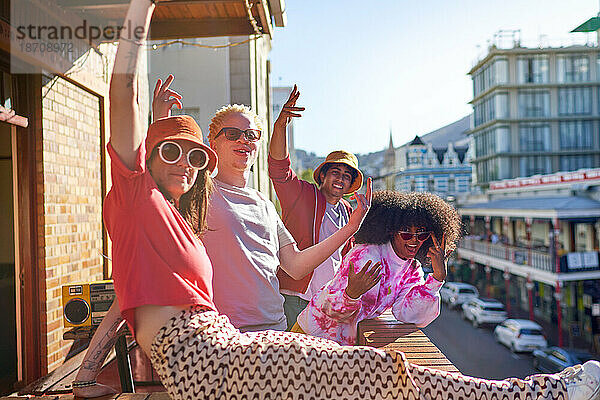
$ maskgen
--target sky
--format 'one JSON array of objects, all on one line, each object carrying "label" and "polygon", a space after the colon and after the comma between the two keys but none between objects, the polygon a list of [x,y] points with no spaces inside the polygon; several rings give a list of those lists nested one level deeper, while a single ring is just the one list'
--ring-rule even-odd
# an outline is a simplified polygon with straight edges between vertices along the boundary
[{"label": "sky", "polygon": [[522,44],[538,47],[539,43],[564,43],[595,38],[595,34],[568,33],[573,29],[598,13],[599,0],[369,0],[286,0],[287,26],[274,31],[271,54],[271,86],[285,86],[297,84],[301,93],[298,104],[306,107],[302,117],[294,121],[294,146],[323,156],[337,148],[363,154],[384,149],[388,146],[391,128],[395,147],[401,145],[413,138],[449,124],[471,113],[472,83],[468,72],[499,30],[519,30]]}]

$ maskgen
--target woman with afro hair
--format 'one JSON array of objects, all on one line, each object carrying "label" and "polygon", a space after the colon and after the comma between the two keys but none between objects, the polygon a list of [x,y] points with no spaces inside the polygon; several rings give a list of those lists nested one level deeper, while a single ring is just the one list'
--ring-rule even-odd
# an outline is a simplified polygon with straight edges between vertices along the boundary
[{"label": "woman with afro hair", "polygon": [[[355,237],[357,245],[346,255],[334,278],[315,294],[307,307],[299,316],[292,332],[302,332],[336,341],[341,344],[351,345],[356,343],[357,324],[362,320],[376,317],[390,308],[398,321],[415,324],[420,327],[426,326],[438,316],[440,311],[440,300],[439,291],[444,282],[447,273],[446,258],[455,248],[461,233],[461,223],[459,215],[453,207],[436,195],[429,193],[404,193],[392,191],[380,191],[374,193],[371,207]],[[428,258],[434,271],[425,278],[422,266]]]}]

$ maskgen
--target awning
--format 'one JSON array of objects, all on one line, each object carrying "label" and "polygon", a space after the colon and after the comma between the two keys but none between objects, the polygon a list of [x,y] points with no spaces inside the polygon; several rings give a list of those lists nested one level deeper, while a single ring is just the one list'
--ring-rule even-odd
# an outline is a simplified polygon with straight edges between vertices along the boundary
[{"label": "awning", "polygon": [[570,32],[594,32],[600,29],[600,17],[592,17],[585,22],[574,29]]},{"label": "awning", "polygon": [[491,216],[523,217],[538,218],[561,219],[584,218],[595,218],[600,217],[600,202],[586,197],[576,196],[565,196],[561,197],[539,197],[521,198],[499,199],[481,203],[460,205],[459,209],[460,215]]}]

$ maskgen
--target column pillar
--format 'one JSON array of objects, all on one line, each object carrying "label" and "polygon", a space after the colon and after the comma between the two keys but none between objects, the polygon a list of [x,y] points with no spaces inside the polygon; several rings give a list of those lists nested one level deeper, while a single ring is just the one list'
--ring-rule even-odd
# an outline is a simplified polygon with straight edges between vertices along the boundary
[{"label": "column pillar", "polygon": [[[474,235],[475,231],[475,217],[474,215],[470,215],[469,217],[470,221],[470,234],[473,235]],[[474,250],[474,242],[475,241],[471,240],[471,250]]]},{"label": "column pillar", "polygon": [[534,320],[533,304],[533,295],[532,290],[534,286],[530,276],[528,274],[527,278],[526,287],[528,293],[529,309],[529,318],[530,320]]},{"label": "column pillar", "polygon": [[490,253],[491,230],[491,222],[490,224],[491,219],[490,216],[485,216],[484,219],[485,219],[486,237],[486,242],[485,240],[486,246],[486,254],[489,255]]},{"label": "column pillar", "polygon": [[563,346],[563,341],[562,318],[562,311],[561,307],[562,293],[562,281],[557,280],[556,285],[554,296],[556,302],[557,312],[558,337],[558,346]]},{"label": "column pillar", "polygon": [[508,270],[508,268],[507,267],[504,271],[503,276],[505,283],[505,289],[506,293],[505,297],[506,299],[505,301],[507,316],[510,316],[510,304],[511,306],[510,297],[510,274]]},{"label": "column pillar", "polygon": [[486,297],[490,297],[491,276],[491,267],[487,265],[486,264],[484,268],[486,275]]},{"label": "column pillar", "polygon": [[526,235],[528,251],[528,255],[527,264],[532,267],[532,237],[531,232],[532,218],[528,217],[525,218],[526,228]]},{"label": "column pillar", "polygon": [[[555,295],[557,310],[558,336],[558,347],[563,345],[562,314],[561,303],[561,290],[562,282],[557,279],[556,286]],[[559,242],[560,227],[559,222],[557,218],[553,219],[554,235],[554,240],[555,268],[555,272],[558,276],[560,273],[560,256],[558,252],[559,248],[558,244]]]},{"label": "column pillar", "polygon": [[503,241],[503,243],[505,247],[505,259],[509,261],[509,252],[508,241],[509,221],[509,217],[504,215],[503,220],[503,236],[504,234],[506,238],[507,239]]}]

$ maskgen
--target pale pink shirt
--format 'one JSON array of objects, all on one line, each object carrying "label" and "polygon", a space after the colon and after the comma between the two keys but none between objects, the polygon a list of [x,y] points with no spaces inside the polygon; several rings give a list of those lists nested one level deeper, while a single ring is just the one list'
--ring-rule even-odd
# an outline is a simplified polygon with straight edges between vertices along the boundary
[{"label": "pale pink shirt", "polygon": [[[300,313],[297,322],[305,333],[332,340],[345,345],[356,345],[357,325],[359,321],[376,317],[380,315],[391,307],[393,314],[398,321],[415,324],[420,327],[426,326],[438,316],[440,311],[440,300],[439,291],[444,282],[438,281],[430,275],[425,279],[419,263],[414,260],[403,260],[396,255],[390,243],[380,245],[357,245],[345,256],[340,268],[332,280],[313,296],[307,308]],[[357,273],[369,259],[373,263],[382,262],[382,278],[374,287],[357,299],[352,299],[346,295],[349,262],[353,262]]]}]

